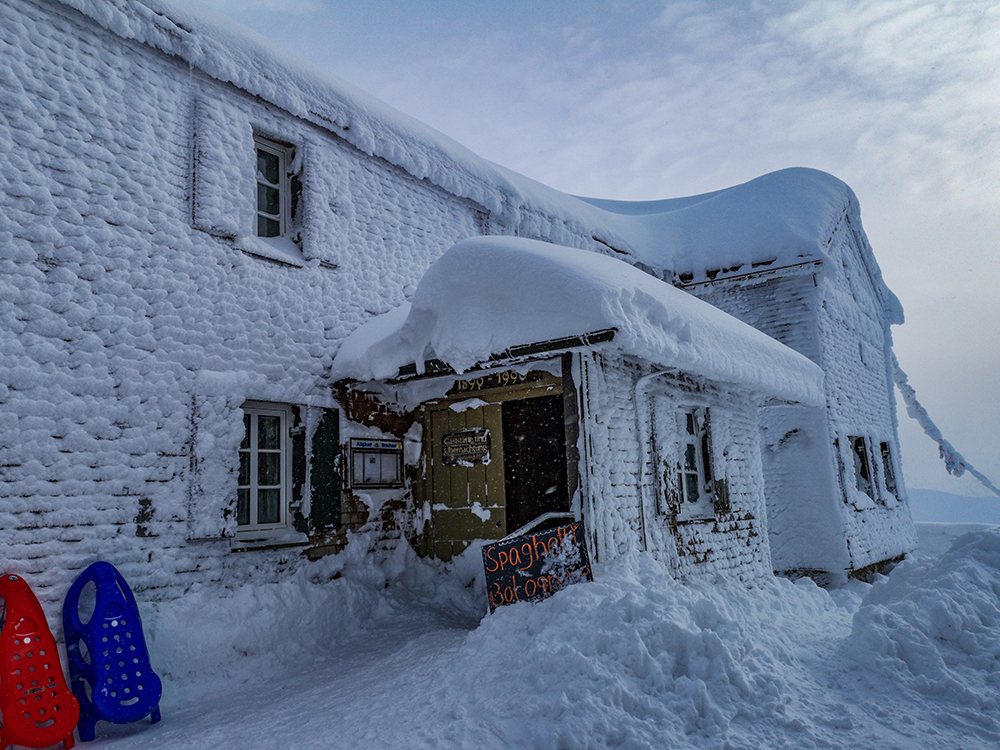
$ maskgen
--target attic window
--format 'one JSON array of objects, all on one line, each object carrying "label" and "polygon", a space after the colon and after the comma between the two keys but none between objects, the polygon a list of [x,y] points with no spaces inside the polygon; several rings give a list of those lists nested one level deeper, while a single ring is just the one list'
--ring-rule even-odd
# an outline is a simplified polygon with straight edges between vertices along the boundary
[{"label": "attic window", "polygon": [[287,167],[291,159],[291,149],[287,146],[255,135],[256,157],[256,181],[257,187],[255,236],[267,238],[284,236],[288,232],[290,209],[290,194]]}]

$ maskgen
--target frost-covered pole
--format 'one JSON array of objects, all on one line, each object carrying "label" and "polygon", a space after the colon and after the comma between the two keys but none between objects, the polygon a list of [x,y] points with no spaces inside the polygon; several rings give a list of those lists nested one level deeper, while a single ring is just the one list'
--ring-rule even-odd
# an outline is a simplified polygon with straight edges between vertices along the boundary
[{"label": "frost-covered pole", "polygon": [[917,421],[927,435],[939,445],[940,456],[944,460],[947,472],[957,477],[961,476],[967,471],[988,489],[1000,497],[1000,490],[985,476],[964,459],[942,435],[941,431],[930,418],[926,410],[917,400],[915,390],[909,385],[907,376],[901,369],[894,352],[891,352],[894,371],[894,381],[899,388],[909,416]]}]

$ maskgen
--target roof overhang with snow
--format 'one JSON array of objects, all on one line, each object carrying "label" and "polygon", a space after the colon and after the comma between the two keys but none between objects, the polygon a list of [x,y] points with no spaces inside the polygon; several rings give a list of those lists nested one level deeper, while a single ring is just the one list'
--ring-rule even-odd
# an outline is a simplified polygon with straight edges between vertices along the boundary
[{"label": "roof overhang with snow", "polygon": [[[443,134],[402,113],[313,64],[273,45],[269,40],[191,0],[134,0],[125,4],[108,0],[61,0],[119,36],[154,47],[215,78],[265,100],[340,137],[363,152],[383,158],[420,179],[426,179],[448,191],[483,206],[513,231],[555,242],[615,253],[666,278],[674,274],[699,278],[709,271],[766,263],[772,268],[786,267],[807,259],[823,261],[833,228],[848,214],[860,225],[860,210],[852,189],[840,180],[816,169],[786,168],[737,186],[697,196],[642,202],[580,198],[568,195],[485,160]],[[872,256],[873,279],[892,322],[902,322],[901,306],[884,283]]]},{"label": "roof overhang with snow", "polygon": [[436,358],[460,373],[523,346],[541,342],[582,337],[591,332],[615,329],[616,334],[598,345],[614,347],[654,365],[738,387],[763,397],[814,405],[824,404],[823,371],[807,358],[714,307],[625,263],[606,256],[527,239],[508,237],[478,237],[458,242],[429,268],[417,286],[412,301],[371,320],[346,339],[333,362],[332,379],[385,380],[395,377],[403,366],[416,362],[417,372],[423,372],[425,362]]}]

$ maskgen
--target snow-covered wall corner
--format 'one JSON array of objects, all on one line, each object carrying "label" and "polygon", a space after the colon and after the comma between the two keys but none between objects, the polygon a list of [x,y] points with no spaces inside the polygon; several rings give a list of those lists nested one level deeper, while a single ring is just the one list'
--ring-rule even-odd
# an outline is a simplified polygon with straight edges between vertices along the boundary
[{"label": "snow-covered wall corner", "polygon": [[[861,268],[856,267],[851,269],[858,274],[863,270],[868,276],[874,293],[884,316],[886,325],[902,325],[905,321],[904,309],[900,300],[886,285],[880,268],[862,225],[860,204],[852,192],[852,200],[844,221],[847,226],[843,229],[853,236],[853,246],[862,264]],[[839,227],[830,236],[832,242]]]},{"label": "snow-covered wall corner", "polygon": [[[841,507],[845,520],[852,569],[858,569],[905,554],[916,546],[916,534],[905,495],[905,485],[900,468],[895,399],[892,389],[890,318],[885,307],[879,279],[873,275],[858,234],[851,222],[842,222],[832,237],[830,271],[819,278],[819,299],[818,318],[822,360],[826,373],[829,439],[833,443],[844,494]],[[849,444],[849,437],[865,437],[870,450],[876,498],[872,504],[851,502],[856,491],[853,459]],[[881,457],[880,444],[888,443],[894,461],[898,502],[885,503],[880,499],[886,490],[887,474]]]},{"label": "snow-covered wall corner", "polygon": [[636,413],[632,390],[641,373],[639,365],[625,361],[618,353],[585,352],[579,355],[581,427],[584,443],[579,469],[584,478],[587,494],[584,511],[595,545],[598,560],[610,560],[642,549],[643,532],[640,513],[641,500],[637,480],[640,468],[640,447],[636,427]]}]

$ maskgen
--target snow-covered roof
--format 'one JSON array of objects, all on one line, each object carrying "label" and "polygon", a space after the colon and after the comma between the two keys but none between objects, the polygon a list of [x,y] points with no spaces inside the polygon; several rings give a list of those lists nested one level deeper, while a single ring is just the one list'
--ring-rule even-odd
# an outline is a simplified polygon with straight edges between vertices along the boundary
[{"label": "snow-covered roof", "polygon": [[[365,153],[376,155],[459,196],[482,205],[523,236],[533,236],[555,243],[574,244],[590,237],[666,277],[672,273],[702,274],[710,270],[771,261],[770,268],[807,259],[822,260],[833,228],[849,212],[859,213],[855,196],[846,183],[820,171],[798,168],[778,171],[735,187],[693,197],[647,202],[628,202],[572,197],[481,158],[448,137],[398,111],[326,71],[273,45],[270,41],[193,0],[61,0],[121,36],[151,45],[214,77],[278,105],[290,113],[337,134]],[[894,322],[902,322],[897,303],[875,268],[879,292]]]},{"label": "snow-covered roof", "polygon": [[780,266],[811,259],[823,259],[827,240],[855,198],[848,185],[829,174],[814,169],[794,168],[771,173],[737,186],[701,195],[666,200],[637,202],[582,198],[586,202],[614,215],[606,220],[632,239],[637,259],[653,268],[670,270],[679,274],[771,261]]},{"label": "snow-covered roof", "polygon": [[460,241],[433,264],[420,281],[411,301],[361,326],[343,343],[333,364],[332,378],[383,379],[396,375],[401,366],[414,362],[421,371],[425,360],[436,357],[461,372],[513,347],[614,328],[617,332],[611,345],[659,366],[746,388],[762,395],[816,405],[824,403],[822,369],[803,356],[714,307],[619,260],[602,255],[523,238],[479,237]]}]

